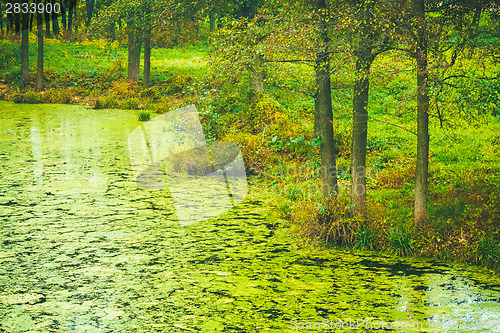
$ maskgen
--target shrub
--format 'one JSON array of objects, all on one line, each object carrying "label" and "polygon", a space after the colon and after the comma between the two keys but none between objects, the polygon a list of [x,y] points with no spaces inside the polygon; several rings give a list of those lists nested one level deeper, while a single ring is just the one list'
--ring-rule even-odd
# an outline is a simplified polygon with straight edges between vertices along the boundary
[{"label": "shrub", "polygon": [[478,245],[477,252],[478,259],[481,264],[486,265],[497,267],[499,266],[500,256],[500,248],[497,241],[495,241],[494,237],[490,234],[488,237],[484,237],[480,240]]},{"label": "shrub", "polygon": [[116,108],[118,103],[116,97],[113,95],[107,95],[103,97],[100,97],[97,99],[96,106],[99,105],[101,109],[107,109]]},{"label": "shrub", "polygon": [[25,102],[29,104],[33,104],[40,103],[41,98],[39,93],[31,91],[27,91],[25,95]]},{"label": "shrub", "polygon": [[[353,245],[356,238],[356,230],[358,229],[359,219],[351,217],[350,208],[351,208],[350,197],[340,195],[335,198],[323,199],[313,198],[297,202],[291,215],[292,220],[299,225],[301,233],[317,239],[321,239],[334,244],[341,245]],[[319,187],[317,190],[319,196]]]},{"label": "shrub", "polygon": [[119,81],[114,81],[112,84],[112,91],[114,92],[117,97],[126,98],[127,98],[131,97],[135,95],[135,91],[137,88],[137,83],[132,81],[118,80]]},{"label": "shrub", "polygon": [[221,117],[218,113],[214,112],[214,107],[211,105],[207,105],[207,106],[199,110],[200,120],[202,124],[203,130],[209,141],[215,141],[220,139],[224,133],[228,125],[223,121]]},{"label": "shrub", "polygon": [[158,113],[162,114],[168,112],[170,109],[169,103],[165,101],[160,101],[156,103],[150,103],[146,104],[145,108],[150,110],[154,110],[157,114]]},{"label": "shrub", "polygon": [[390,245],[390,252],[397,255],[409,255],[413,254],[413,248],[414,241],[410,232],[402,226],[399,226],[395,228],[390,228],[390,231],[388,233],[388,238]]},{"label": "shrub", "polygon": [[136,98],[129,98],[122,101],[122,102],[118,104],[118,107],[122,109],[126,109],[135,110],[139,108],[139,100]]},{"label": "shrub", "polygon": [[124,75],[124,71],[125,67],[123,63],[123,59],[121,57],[114,61],[112,66],[106,70],[106,71],[103,75],[103,80],[106,81],[115,81],[123,79]]},{"label": "shrub", "polygon": [[358,241],[355,245],[354,247],[358,249],[367,249],[372,250],[375,248],[374,244],[374,240],[375,236],[373,232],[370,228],[360,226],[359,224],[357,233]]},{"label": "shrub", "polygon": [[253,132],[257,132],[261,130],[261,126],[264,125],[276,122],[282,112],[281,109],[281,105],[269,94],[262,93],[257,95],[257,102],[251,105],[250,108],[247,108],[244,114],[244,118],[246,123]]},{"label": "shrub", "polygon": [[189,74],[181,74],[177,72],[174,72],[172,76],[165,82],[166,84],[166,92],[173,95],[183,93],[187,90],[189,86],[193,84],[194,80],[194,79],[193,75]]},{"label": "shrub", "polygon": [[26,103],[25,95],[23,93],[17,92],[13,94],[11,98],[14,103]]},{"label": "shrub", "polygon": [[150,120],[151,116],[150,112],[148,111],[142,110],[144,111],[140,111],[138,116],[138,120],[141,121],[146,121]]},{"label": "shrub", "polygon": [[48,103],[70,104],[74,99],[74,91],[71,89],[49,89],[43,94],[43,98],[41,97],[39,98]]},{"label": "shrub", "polygon": [[157,87],[151,87],[141,91],[140,96],[143,98],[147,98],[153,101],[157,101],[162,99],[162,97],[161,95],[156,88]]}]

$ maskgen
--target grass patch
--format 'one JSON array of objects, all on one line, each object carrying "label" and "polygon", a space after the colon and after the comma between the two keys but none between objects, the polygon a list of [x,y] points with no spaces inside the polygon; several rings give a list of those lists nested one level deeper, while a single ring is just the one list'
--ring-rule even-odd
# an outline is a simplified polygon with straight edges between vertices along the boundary
[{"label": "grass patch", "polygon": [[140,111],[138,116],[138,120],[141,121],[148,121],[151,119],[151,115],[150,112],[146,111]]}]

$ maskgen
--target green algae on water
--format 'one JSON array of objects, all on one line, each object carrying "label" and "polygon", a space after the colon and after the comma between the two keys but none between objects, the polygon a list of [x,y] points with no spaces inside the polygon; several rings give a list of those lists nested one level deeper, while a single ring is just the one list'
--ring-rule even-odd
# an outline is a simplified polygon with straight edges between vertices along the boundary
[{"label": "green algae on water", "polygon": [[[433,260],[404,259],[378,253],[319,249],[305,245],[289,232],[284,221],[275,218],[266,203],[266,190],[251,178],[248,197],[238,207],[215,218],[185,227],[179,225],[168,190],[155,191],[138,188],[134,181],[127,150],[127,135],[140,124],[134,111],[90,110],[79,106],[57,105],[22,105],[0,102],[0,306],[0,331],[15,332],[297,332],[293,323],[371,321],[424,323],[422,331],[489,332],[493,329],[442,329],[447,322],[490,323],[500,317],[500,282],[487,271],[461,265],[452,265]],[[411,328],[397,328],[392,331],[419,331]],[[363,326],[357,331],[374,331]],[[428,322],[440,324],[429,328]]]}]

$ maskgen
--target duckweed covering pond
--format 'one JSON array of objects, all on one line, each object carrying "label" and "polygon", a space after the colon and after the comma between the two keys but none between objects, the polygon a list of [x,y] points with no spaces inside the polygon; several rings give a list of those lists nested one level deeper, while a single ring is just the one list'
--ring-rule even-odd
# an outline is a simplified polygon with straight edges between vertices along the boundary
[{"label": "duckweed covering pond", "polygon": [[[301,242],[288,232],[283,222],[272,217],[265,203],[266,192],[254,179],[249,196],[239,207],[214,219],[182,228],[177,221],[168,190],[153,191],[138,188],[134,183],[126,146],[128,135],[139,123],[135,112],[111,110],[96,111],[68,105],[18,105],[0,102],[0,264],[0,332],[13,332],[293,332],[323,320],[329,320],[327,328],[335,331],[334,322],[354,323],[358,320],[370,321],[373,325],[360,325],[358,331],[377,331],[377,324],[399,321],[415,325],[393,325],[392,331],[409,331],[492,332],[500,315],[500,280],[472,267],[456,266],[429,260],[403,259],[375,253],[315,249]],[[462,326],[456,327],[441,328],[456,323]],[[345,324],[343,331],[352,330]]]}]

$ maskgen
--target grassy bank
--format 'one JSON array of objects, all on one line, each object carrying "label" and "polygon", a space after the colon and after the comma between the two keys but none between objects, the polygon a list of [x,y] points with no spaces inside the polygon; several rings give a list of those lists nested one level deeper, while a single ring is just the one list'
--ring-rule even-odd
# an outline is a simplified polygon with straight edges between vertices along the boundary
[{"label": "grassy bank", "polygon": [[[374,65],[370,101],[370,117],[368,139],[368,218],[365,222],[350,215],[350,166],[352,79],[349,69],[341,70],[332,78],[335,119],[334,131],[339,147],[338,161],[340,192],[336,200],[325,201],[319,194],[319,140],[313,136],[313,105],[308,78],[297,83],[296,74],[308,77],[312,69],[301,65],[284,64],[274,68],[275,74],[266,77],[264,94],[251,91],[245,81],[225,81],[209,70],[208,47],[201,46],[184,49],[152,49],[152,87],[147,89],[126,80],[126,49],[118,44],[101,41],[70,43],[48,39],[46,46],[46,91],[35,92],[33,83],[24,91],[18,88],[20,67],[19,44],[0,40],[0,58],[1,98],[21,103],[74,103],[96,108],[142,109],[146,112],[165,112],[178,105],[197,102],[205,131],[210,139],[235,142],[242,147],[249,172],[261,176],[273,194],[273,202],[280,213],[291,221],[296,231],[326,243],[352,247],[389,251],[395,254],[437,257],[483,265],[500,269],[500,124],[495,112],[477,112],[476,116],[453,116],[453,111],[462,107],[457,103],[448,105],[448,121],[442,125],[437,118],[432,122],[429,194],[429,227],[420,231],[413,227],[412,212],[416,148],[415,97],[413,71],[406,69],[393,70],[390,56],[383,58]],[[35,75],[35,45],[30,47],[31,75]]]},{"label": "grassy bank", "polygon": [[58,39],[47,39],[45,43],[45,62],[44,66],[45,90],[36,93],[34,83],[36,72],[36,44],[30,44],[30,84],[26,90],[19,90],[20,70],[19,43],[6,40],[0,40],[0,78],[2,84],[0,88],[0,98],[21,103],[64,103],[81,104],[96,108],[142,109],[157,112],[165,112],[184,100],[192,101],[201,78],[206,73],[207,67],[203,57],[206,52],[204,47],[194,46],[184,49],[171,49],[153,48],[151,59],[151,88],[141,89],[141,82],[135,83],[127,82],[127,51],[125,46],[116,42],[108,42],[103,40],[85,41],[78,43],[68,43]]}]

